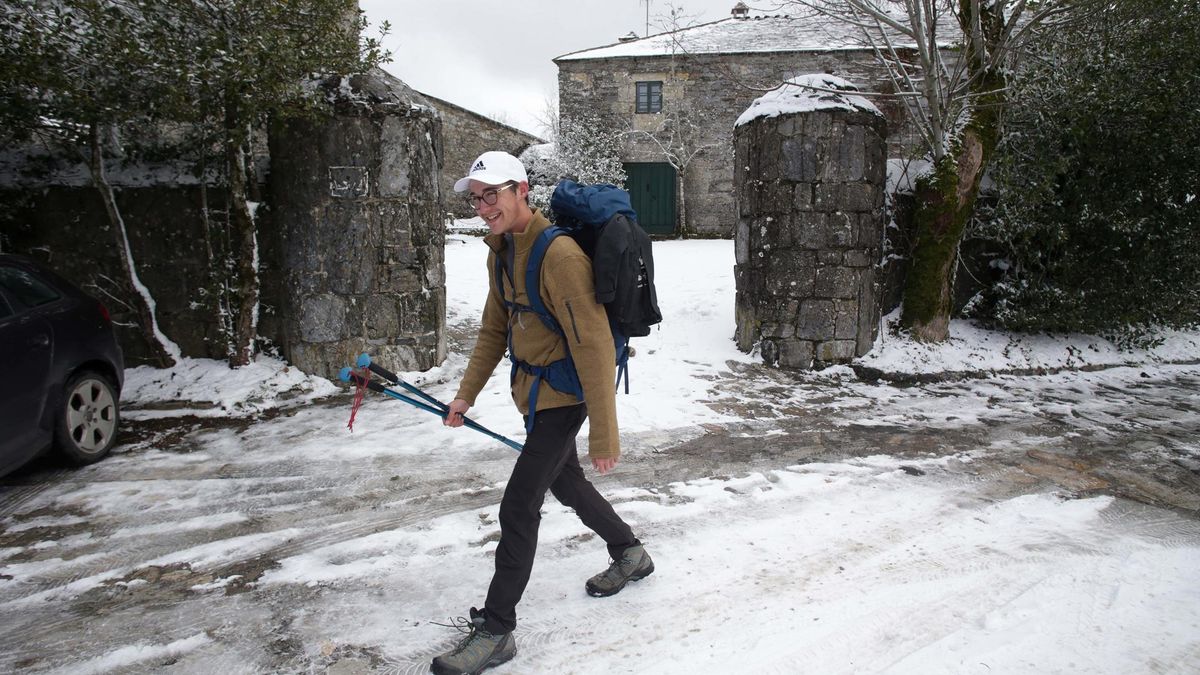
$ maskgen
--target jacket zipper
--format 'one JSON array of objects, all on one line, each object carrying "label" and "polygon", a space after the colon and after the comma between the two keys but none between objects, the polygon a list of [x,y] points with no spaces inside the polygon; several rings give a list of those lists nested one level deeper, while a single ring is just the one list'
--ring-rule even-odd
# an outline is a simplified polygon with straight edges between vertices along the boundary
[{"label": "jacket zipper", "polygon": [[579,344],[582,342],[576,325],[575,319],[570,301],[569,300],[565,302],[571,322],[571,327],[576,339],[576,343]]}]

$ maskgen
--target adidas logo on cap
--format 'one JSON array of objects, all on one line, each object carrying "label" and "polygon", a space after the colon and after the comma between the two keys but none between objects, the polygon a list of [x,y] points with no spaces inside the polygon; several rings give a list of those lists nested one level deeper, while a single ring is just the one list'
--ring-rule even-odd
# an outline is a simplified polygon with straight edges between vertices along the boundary
[{"label": "adidas logo on cap", "polygon": [[455,192],[464,192],[468,190],[471,181],[477,181],[487,185],[498,186],[508,182],[524,183],[528,182],[528,174],[519,159],[508,153],[500,151],[488,151],[477,157],[471,165],[467,175],[455,182],[454,187]]}]

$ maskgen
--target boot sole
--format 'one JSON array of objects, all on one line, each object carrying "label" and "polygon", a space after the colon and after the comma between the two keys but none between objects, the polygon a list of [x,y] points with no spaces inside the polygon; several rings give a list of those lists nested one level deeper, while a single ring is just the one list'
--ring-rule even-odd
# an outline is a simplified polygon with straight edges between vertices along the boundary
[{"label": "boot sole", "polygon": [[494,656],[478,669],[473,671],[465,672],[445,667],[435,661],[431,666],[431,672],[435,675],[477,675],[490,668],[503,664],[514,658],[516,653],[516,648],[514,647],[513,651],[505,655],[498,656]]},{"label": "boot sole", "polygon": [[652,574],[655,569],[652,561],[649,568],[643,572],[631,576],[619,586],[609,591],[603,591],[592,586],[590,582],[586,585],[586,592],[592,597],[609,597],[618,593],[631,581],[639,581]]}]

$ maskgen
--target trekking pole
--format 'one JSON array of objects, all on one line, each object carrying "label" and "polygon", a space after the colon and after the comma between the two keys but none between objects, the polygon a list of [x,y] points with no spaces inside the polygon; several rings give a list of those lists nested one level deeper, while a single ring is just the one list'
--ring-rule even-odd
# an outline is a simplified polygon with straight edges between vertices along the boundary
[{"label": "trekking pole", "polygon": [[[339,378],[345,382],[352,382],[359,386],[363,386],[373,391],[407,403],[421,410],[434,414],[443,419],[447,418],[448,410],[444,408],[438,408],[419,400],[410,397],[386,387],[381,383],[371,380],[369,375],[356,372],[351,367],[343,367],[339,373]],[[490,430],[464,415],[463,417],[464,425],[499,441],[519,452],[524,449],[522,445],[504,436]]]},{"label": "trekking pole", "polygon": [[366,368],[377,375],[394,385],[398,385],[408,391],[420,397],[426,401],[448,412],[448,405],[429,395],[419,388],[404,381],[395,374],[378,364],[373,362],[370,356],[366,353],[361,353],[355,364],[359,368]]},{"label": "trekking pole", "polygon": [[[443,411],[441,415],[444,419],[449,410],[448,405],[430,395],[418,387],[406,382],[397,375],[372,360],[369,354],[361,353],[356,362],[357,368],[365,368],[393,384],[401,387],[407,391],[416,395]],[[464,425],[486,434],[520,451],[524,447],[510,439],[489,430],[463,415]]]}]

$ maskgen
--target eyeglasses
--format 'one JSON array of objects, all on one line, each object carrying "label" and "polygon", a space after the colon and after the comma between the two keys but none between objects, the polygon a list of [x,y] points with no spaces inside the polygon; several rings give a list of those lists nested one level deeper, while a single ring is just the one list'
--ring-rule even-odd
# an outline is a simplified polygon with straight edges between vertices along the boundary
[{"label": "eyeglasses", "polygon": [[479,208],[479,203],[482,202],[487,205],[496,205],[501,191],[516,187],[517,183],[510,183],[498,188],[490,188],[483,191],[480,195],[468,194],[465,198],[470,207],[477,209]]}]

